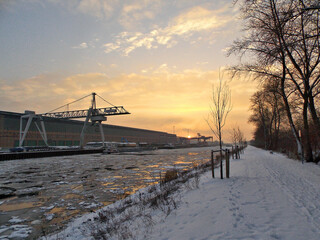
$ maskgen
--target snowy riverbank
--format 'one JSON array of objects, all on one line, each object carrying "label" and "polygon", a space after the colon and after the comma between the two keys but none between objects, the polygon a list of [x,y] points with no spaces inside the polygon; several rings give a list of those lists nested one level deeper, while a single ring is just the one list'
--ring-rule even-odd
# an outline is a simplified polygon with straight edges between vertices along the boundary
[{"label": "snowy riverbank", "polygon": [[[320,240],[320,167],[311,163],[303,164],[277,153],[271,154],[265,151],[249,146],[239,160],[231,160],[231,168],[230,179],[212,179],[210,171],[200,176],[199,188],[184,188],[175,196],[179,198],[179,207],[166,216],[158,210],[150,211],[152,224],[142,224],[141,219],[131,220],[130,225],[139,227],[131,235],[130,239],[225,239],[297,239]],[[51,237],[51,239],[61,238],[66,239],[88,239],[90,234],[89,227],[95,225],[94,220],[96,213],[92,213],[75,220],[68,228],[57,235]],[[108,209],[120,204],[118,202],[113,205],[108,206]],[[219,176],[219,170],[216,168],[216,176]]]}]

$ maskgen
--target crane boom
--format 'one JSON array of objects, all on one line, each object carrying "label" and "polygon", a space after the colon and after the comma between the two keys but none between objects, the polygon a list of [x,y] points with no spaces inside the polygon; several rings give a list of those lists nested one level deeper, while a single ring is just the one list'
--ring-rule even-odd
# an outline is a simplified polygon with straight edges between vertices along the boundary
[{"label": "crane boom", "polygon": [[[45,117],[57,118],[62,119],[79,118],[83,118],[87,117],[88,113],[88,109],[84,110],[79,110],[67,111],[50,113],[40,114],[38,115]],[[115,106],[113,107],[109,107],[92,109],[92,116],[110,116],[126,114],[131,114],[122,107],[124,106]]]}]

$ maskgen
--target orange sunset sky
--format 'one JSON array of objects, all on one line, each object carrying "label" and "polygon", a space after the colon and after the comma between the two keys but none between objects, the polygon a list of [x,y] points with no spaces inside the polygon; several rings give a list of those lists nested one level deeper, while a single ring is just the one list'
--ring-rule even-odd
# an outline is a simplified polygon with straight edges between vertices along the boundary
[{"label": "orange sunset sky", "polygon": [[[183,136],[200,134],[212,135],[205,119],[208,115],[212,85],[218,82],[219,70],[240,62],[236,56],[226,57],[226,50],[232,42],[241,36],[241,22],[237,8],[233,6],[231,0],[196,1],[186,0],[173,1],[131,0],[124,1],[116,0],[22,0],[0,1],[0,111],[22,112],[26,109],[44,113],[94,92],[115,105],[124,107],[131,115],[109,117],[107,123],[117,125],[163,131]],[[233,108],[228,118],[224,133],[225,142],[230,140],[229,130],[236,125],[240,126],[248,141],[252,136],[252,126],[247,123],[249,114],[250,97],[256,90],[257,84],[247,80],[236,78],[231,81],[225,72],[223,79],[229,82],[232,93],[232,102]],[[86,108],[90,106],[90,98],[70,106],[70,110]],[[98,107],[106,107],[109,105],[97,98]]]}]

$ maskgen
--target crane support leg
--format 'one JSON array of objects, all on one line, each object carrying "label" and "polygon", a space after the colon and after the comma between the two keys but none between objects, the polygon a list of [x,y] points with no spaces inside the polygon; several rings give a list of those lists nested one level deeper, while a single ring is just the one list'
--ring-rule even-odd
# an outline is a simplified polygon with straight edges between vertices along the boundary
[{"label": "crane support leg", "polygon": [[42,129],[43,135],[43,139],[46,145],[48,146],[47,140],[48,142],[47,137],[46,131],[45,127],[44,122],[41,118],[40,122]]},{"label": "crane support leg", "polygon": [[39,127],[36,121],[35,124],[44,142],[46,146],[48,146],[47,139],[46,131],[45,128],[43,120],[40,120],[41,128],[41,130]]},{"label": "crane support leg", "polygon": [[92,113],[92,108],[89,108],[88,113],[86,117],[86,119],[84,123],[84,125],[81,132],[80,139],[80,148],[83,149],[84,143],[84,137],[86,126],[89,120]]},{"label": "crane support leg", "polygon": [[100,120],[99,122],[99,126],[102,140],[102,145],[104,149],[105,147],[105,138],[103,130],[103,127]]},{"label": "crane support leg", "polygon": [[22,147],[24,141],[31,124],[34,116],[32,115],[28,115],[28,120],[26,126],[24,130],[22,130],[23,126],[23,118],[25,118],[25,116],[21,116],[20,121],[20,126],[19,143],[19,147]]}]

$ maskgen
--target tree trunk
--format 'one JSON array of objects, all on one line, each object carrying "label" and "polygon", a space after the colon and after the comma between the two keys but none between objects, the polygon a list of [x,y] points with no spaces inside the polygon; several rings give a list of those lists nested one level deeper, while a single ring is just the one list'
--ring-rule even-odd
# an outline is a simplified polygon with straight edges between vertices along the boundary
[{"label": "tree trunk", "polygon": [[[285,79],[285,73],[283,73],[283,76],[281,80],[281,95],[284,102],[285,108],[287,115],[288,120],[294,137],[296,141],[297,145],[298,154],[301,159],[302,162],[304,162],[304,155],[303,146],[297,130],[295,126],[293,121],[289,103],[285,92],[285,87],[284,83]],[[283,71],[285,71],[285,67],[284,66]],[[283,64],[285,64],[284,62]]]},{"label": "tree trunk", "polygon": [[319,139],[320,137],[320,121],[318,116],[317,113],[314,103],[314,98],[310,92],[309,96],[308,101],[309,99],[309,110],[313,121],[315,126],[316,126],[317,131],[317,135]]},{"label": "tree trunk", "polygon": [[278,149],[279,133],[281,120],[279,108],[277,105],[277,117],[275,121],[274,130],[275,131],[274,136],[275,134],[274,143],[274,150],[277,150]]},{"label": "tree trunk", "polygon": [[307,162],[313,162],[312,145],[311,147],[310,135],[308,119],[308,98],[306,97],[304,98],[303,113],[304,133],[304,138],[305,148],[304,146],[305,152],[305,158]]}]

